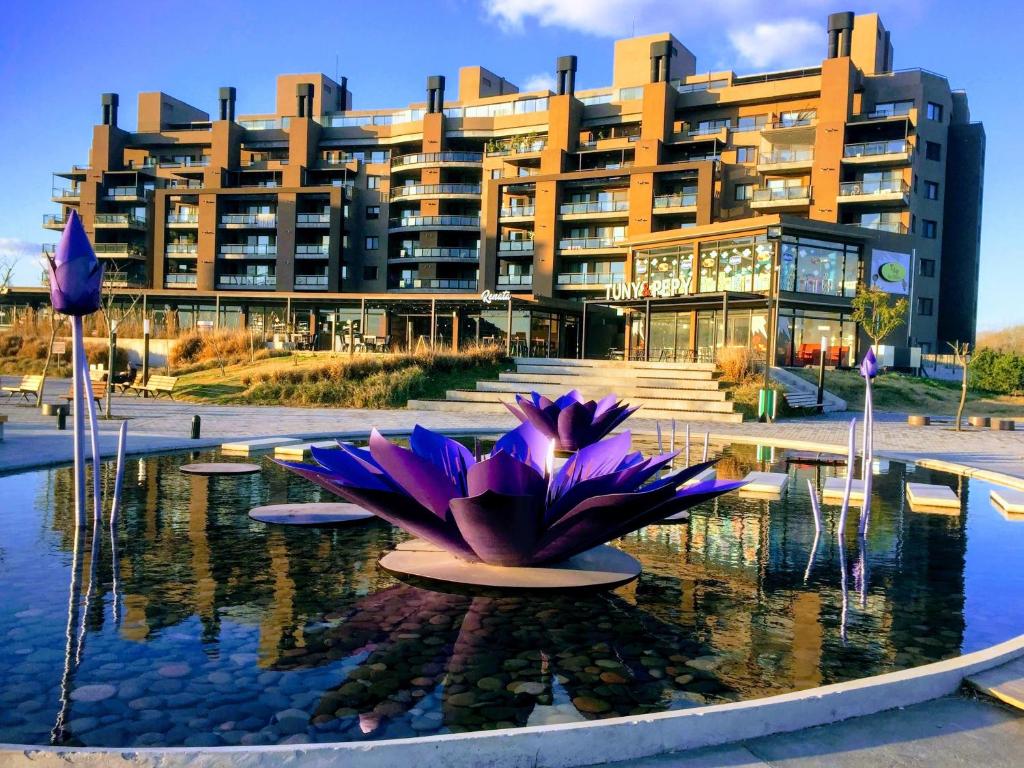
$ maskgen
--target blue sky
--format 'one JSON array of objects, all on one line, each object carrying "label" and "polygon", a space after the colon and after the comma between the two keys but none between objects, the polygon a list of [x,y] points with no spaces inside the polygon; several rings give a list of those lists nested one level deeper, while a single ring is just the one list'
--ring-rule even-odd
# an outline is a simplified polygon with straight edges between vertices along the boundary
[{"label": "blue sky", "polygon": [[915,0],[841,3],[804,0],[459,0],[358,2],[297,0],[292,3],[220,0],[196,6],[185,3],[8,0],[0,29],[0,143],[4,148],[0,192],[0,255],[21,254],[16,283],[36,283],[38,244],[55,239],[40,228],[43,214],[57,210],[49,200],[52,171],[87,162],[92,125],[100,120],[99,93],[113,90],[121,95],[121,125],[132,127],[138,91],[162,90],[213,113],[219,85],[237,86],[239,114],[273,110],[275,75],[285,72],[322,72],[348,76],[355,108],[398,107],[423,98],[426,75],[445,74],[454,89],[458,67],[478,63],[522,86],[544,84],[558,55],[579,55],[578,88],[603,86],[611,81],[612,39],[631,35],[670,30],[698,56],[698,71],[730,69],[740,73],[819,63],[825,50],[825,17],[835,10],[877,11],[892,34],[897,67],[922,67],[947,75],[953,87],[968,90],[973,117],[985,122],[988,140],[979,321],[984,329],[1024,322],[1022,247],[1012,230],[1024,195],[1016,182],[1024,168],[1020,136],[1024,120],[1023,85],[1019,60],[1024,3]]}]

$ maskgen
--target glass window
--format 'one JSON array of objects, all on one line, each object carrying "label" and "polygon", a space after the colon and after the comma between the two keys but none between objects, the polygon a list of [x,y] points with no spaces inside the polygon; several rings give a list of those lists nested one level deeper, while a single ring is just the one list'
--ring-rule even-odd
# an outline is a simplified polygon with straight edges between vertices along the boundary
[{"label": "glass window", "polygon": [[380,181],[381,177],[372,175],[367,175],[367,189],[378,189],[380,185]]},{"label": "glass window", "polygon": [[367,220],[374,220],[379,219],[380,215],[380,206],[366,206],[365,213]]},{"label": "glass window", "polygon": [[768,121],[768,115],[758,115],[754,116],[747,116],[738,118],[736,126],[736,131],[759,131]]},{"label": "glass window", "polygon": [[925,186],[925,198],[931,200],[939,200],[939,182],[925,181],[924,188]]},{"label": "glass window", "polygon": [[880,116],[900,116],[909,114],[915,103],[909,99],[904,101],[886,102],[876,104],[875,110],[873,114]]},{"label": "glass window", "polygon": [[378,277],[378,267],[374,266],[364,266],[363,271],[363,279],[370,281],[376,280]]},{"label": "glass window", "polygon": [[365,250],[374,250],[378,249],[379,245],[379,238],[375,236],[367,236],[365,239],[365,245],[364,243]]},{"label": "glass window", "polygon": [[921,231],[922,237],[929,239],[933,239],[937,238],[937,229],[938,225],[936,221],[928,220],[922,220],[922,224]]},{"label": "glass window", "polygon": [[924,277],[935,277],[935,260],[923,258],[919,262],[919,274]]},{"label": "glass window", "polygon": [[933,161],[941,161],[942,157],[942,148],[940,143],[930,141],[926,141],[925,150],[926,159]]},{"label": "glass window", "polygon": [[854,245],[790,236],[786,236],[782,244],[780,259],[780,290],[835,296],[851,296],[855,294],[860,270],[859,249]]},{"label": "glass window", "polygon": [[750,146],[736,147],[736,163],[752,163],[756,162],[757,156],[757,148]]},{"label": "glass window", "polygon": [[929,316],[933,315],[933,299],[926,297],[918,297],[917,301],[918,305],[918,314],[924,316]]},{"label": "glass window", "polygon": [[738,202],[745,201],[751,199],[754,186],[753,184],[736,184],[734,187],[734,200]]},{"label": "glass window", "polygon": [[943,114],[944,110],[942,105],[928,101],[927,108],[927,119],[932,121],[941,122],[943,121]]}]

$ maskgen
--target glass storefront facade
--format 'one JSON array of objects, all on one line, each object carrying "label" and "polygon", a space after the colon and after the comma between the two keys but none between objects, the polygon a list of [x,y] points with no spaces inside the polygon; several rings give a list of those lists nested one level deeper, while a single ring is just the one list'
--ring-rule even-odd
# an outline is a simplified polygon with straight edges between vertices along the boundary
[{"label": "glass storefront facade", "polygon": [[861,271],[859,246],[795,236],[784,236],[780,251],[780,290],[785,291],[852,298],[855,294]]},{"label": "glass storefront facade", "polygon": [[825,365],[830,366],[854,366],[856,361],[856,324],[844,314],[803,310],[791,310],[783,308],[779,314],[775,365],[784,366],[810,366],[820,364],[823,340],[825,345]]}]

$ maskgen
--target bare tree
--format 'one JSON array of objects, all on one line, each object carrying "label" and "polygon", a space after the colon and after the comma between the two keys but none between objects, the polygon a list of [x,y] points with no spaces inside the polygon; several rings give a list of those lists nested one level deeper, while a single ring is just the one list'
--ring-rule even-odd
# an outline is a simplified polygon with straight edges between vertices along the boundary
[{"label": "bare tree", "polygon": [[8,293],[12,282],[15,269],[20,260],[20,254],[14,253],[0,253],[0,296]]},{"label": "bare tree", "polygon": [[37,408],[42,409],[43,403],[43,398],[42,394],[45,388],[45,384],[46,378],[53,354],[53,349],[58,331],[63,327],[67,317],[52,311],[50,313],[50,321],[51,329],[47,354],[42,373],[43,381],[43,385],[40,389],[39,397],[37,397]]},{"label": "bare tree", "polygon": [[962,417],[966,402],[968,385],[968,370],[973,357],[972,348],[969,342],[961,342],[948,342],[948,344],[953,351],[956,364],[960,366],[962,371],[961,394],[956,416],[956,431],[961,431],[962,421]]}]

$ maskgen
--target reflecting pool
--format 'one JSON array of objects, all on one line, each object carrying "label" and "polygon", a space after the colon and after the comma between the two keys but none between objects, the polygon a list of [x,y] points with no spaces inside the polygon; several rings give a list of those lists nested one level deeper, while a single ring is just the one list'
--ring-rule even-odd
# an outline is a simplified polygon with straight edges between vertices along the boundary
[{"label": "reflecting pool", "polygon": [[[650,526],[615,543],[644,564],[640,580],[609,593],[554,596],[446,593],[400,582],[377,567],[377,558],[407,536],[383,522],[323,531],[266,526],[248,519],[247,509],[260,504],[330,499],[322,490],[263,459],[263,474],[232,478],[185,477],[178,465],[216,457],[215,451],[129,459],[115,548],[104,524],[95,543],[89,529],[75,545],[70,467],[0,477],[0,640],[0,742],[108,746],[275,744],[392,738],[647,713],[764,696],[916,666],[984,647],[1024,632],[1024,520],[1007,519],[989,504],[987,484],[893,462],[878,468],[869,536],[861,542],[852,512],[843,550],[836,541],[837,505],[824,505],[825,526],[817,546],[806,481],[821,485],[844,468],[815,464],[794,454],[738,445],[720,449],[719,477],[738,478],[755,469],[789,472],[790,484],[780,501],[727,496],[694,509],[689,524]],[[902,499],[907,480],[949,484],[963,499],[960,514],[913,513]],[[104,466],[106,484],[113,484],[113,466]]]}]

